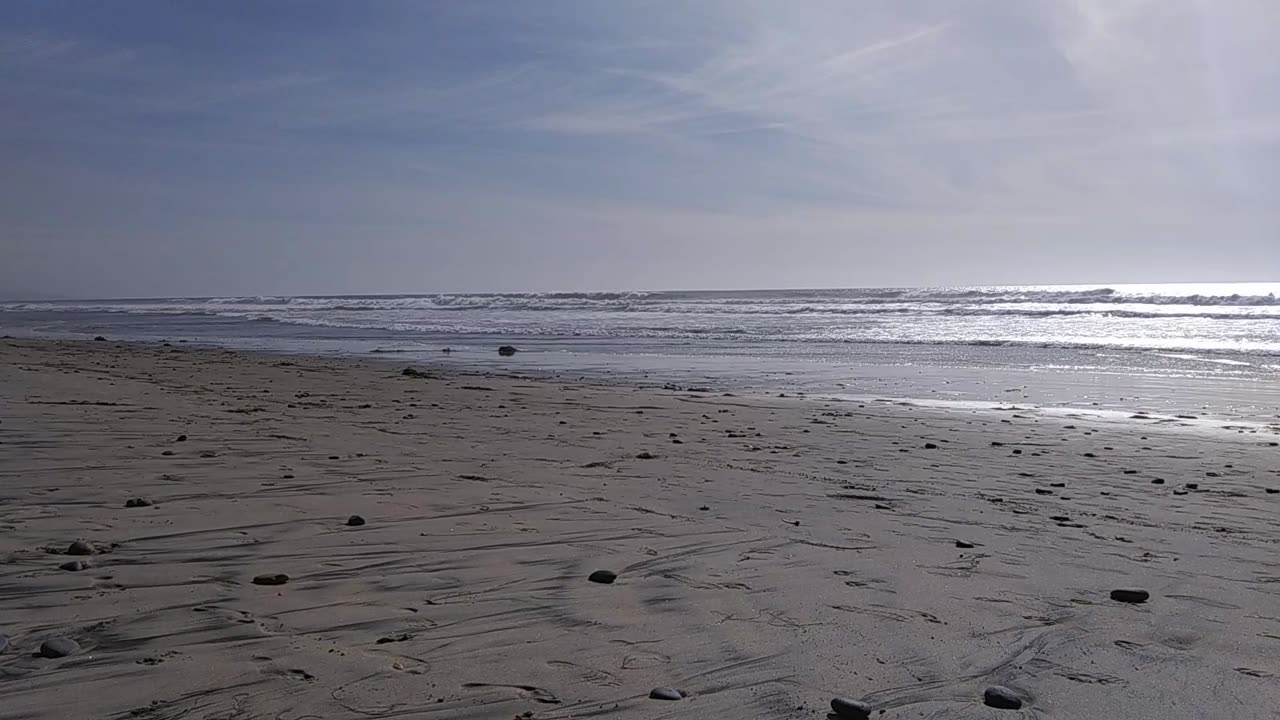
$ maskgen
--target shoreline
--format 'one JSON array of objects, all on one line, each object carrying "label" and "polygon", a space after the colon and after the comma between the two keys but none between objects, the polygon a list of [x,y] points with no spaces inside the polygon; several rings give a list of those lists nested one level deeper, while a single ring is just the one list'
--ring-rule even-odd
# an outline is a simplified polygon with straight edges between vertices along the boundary
[{"label": "shoreline", "polygon": [[[831,696],[863,697],[887,720],[923,716],[988,717],[983,688],[1006,685],[1034,711],[1058,717],[1253,718],[1269,717],[1279,698],[1280,619],[1275,617],[1280,476],[1275,434],[1199,433],[1174,425],[765,395],[706,394],[426,368],[426,377],[402,376],[403,361],[254,354],[196,346],[0,339],[0,521],[8,650],[0,655],[8,711],[21,718],[180,716],[509,718],[630,717],[825,717]],[[31,657],[45,638],[74,639],[79,649],[60,659]],[[77,538],[95,546],[85,570],[59,570]],[[1140,606],[1110,601],[1110,591],[1133,586],[1152,593]],[[650,689],[666,686],[687,694],[675,702],[648,699]],[[256,575],[287,573],[280,587],[254,584]],[[587,581],[596,569],[619,573],[613,585]]]}]

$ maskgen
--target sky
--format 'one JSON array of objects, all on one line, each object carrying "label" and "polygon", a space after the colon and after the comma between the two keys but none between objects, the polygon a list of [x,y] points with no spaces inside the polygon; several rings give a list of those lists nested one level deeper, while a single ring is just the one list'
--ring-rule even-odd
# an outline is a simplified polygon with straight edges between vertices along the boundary
[{"label": "sky", "polygon": [[1280,280],[1280,3],[1273,0],[698,0],[191,1],[5,0],[0,9],[0,292],[79,297],[1211,281]]}]

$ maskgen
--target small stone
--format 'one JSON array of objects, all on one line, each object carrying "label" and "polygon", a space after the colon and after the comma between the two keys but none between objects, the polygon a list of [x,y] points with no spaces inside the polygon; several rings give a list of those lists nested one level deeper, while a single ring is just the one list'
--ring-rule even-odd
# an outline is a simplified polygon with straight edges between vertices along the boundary
[{"label": "small stone", "polygon": [[185,442],[188,438],[188,436],[184,434],[181,434],[175,438],[175,442]]},{"label": "small stone", "polygon": [[67,549],[66,554],[76,556],[85,556],[94,554],[95,550],[90,544],[82,540],[75,540]]},{"label": "small stone", "polygon": [[505,356],[507,357],[515,355],[518,351],[516,347],[509,345],[503,345],[498,348],[498,354],[501,356]]},{"label": "small stone", "polygon": [[1162,478],[1154,478],[1151,480],[1151,484],[1163,485],[1166,481]]},{"label": "small stone", "polygon": [[653,454],[647,451],[639,453],[636,456],[637,459],[648,460],[656,458]]},{"label": "small stone", "polygon": [[1200,487],[1198,483],[1186,483],[1185,487],[1189,490],[1196,490]]},{"label": "small stone", "polygon": [[1057,488],[1061,488],[1066,487],[1066,482],[1054,482],[1049,484],[1051,488],[1052,487]]},{"label": "small stone", "polygon": [[651,699],[669,701],[677,701],[683,699],[684,695],[678,690],[668,687],[658,687],[651,690],[649,697]]},{"label": "small stone", "polygon": [[935,450],[939,448],[938,444],[932,443],[927,443],[924,445],[924,449],[929,450]]},{"label": "small stone", "polygon": [[57,637],[51,638],[43,642],[39,651],[39,656],[47,658],[59,658],[67,656],[79,650],[79,644],[68,638]]},{"label": "small stone", "polygon": [[160,453],[164,456],[172,456],[175,454],[173,450],[165,450]]},{"label": "small stone", "polygon": [[1280,493],[1280,489],[1276,488],[1266,488],[1265,491],[1266,494],[1275,494]]},{"label": "small stone", "polygon": [[1173,492],[1174,495],[1179,495],[1179,496],[1188,494],[1188,491],[1184,489],[1175,489]]},{"label": "small stone", "polygon": [[955,547],[961,549],[972,549],[976,547],[973,543],[961,540],[955,540]]},{"label": "small stone", "polygon": [[87,561],[75,560],[63,562],[60,566],[59,564],[59,569],[72,572],[77,572],[88,569],[92,566]]},{"label": "small stone", "polygon": [[402,370],[402,375],[410,377],[420,377],[425,376],[425,373],[415,368],[411,367],[407,367]]},{"label": "small stone", "polygon": [[1005,709],[1016,710],[1022,708],[1023,702],[1013,691],[1001,686],[992,686],[984,689],[983,701],[987,706],[999,709]]},{"label": "small stone", "polygon": [[591,573],[588,578],[589,581],[602,584],[613,584],[617,577],[615,572],[607,570],[598,570]]},{"label": "small stone", "polygon": [[700,512],[701,511],[709,511],[710,507],[706,505],[703,505],[699,507]]},{"label": "small stone", "polygon": [[94,341],[102,342],[107,340],[104,336],[98,335],[99,336],[95,336]]},{"label": "small stone", "polygon": [[1041,495],[1049,495],[1053,494],[1053,490],[1045,488],[1035,488],[1034,493]]},{"label": "small stone", "polygon": [[839,718],[851,720],[867,720],[871,714],[871,707],[866,703],[848,698],[836,697],[831,700],[831,707],[834,714]]},{"label": "small stone", "polygon": [[1144,603],[1149,599],[1150,595],[1148,591],[1137,589],[1116,589],[1111,591],[1110,598],[1115,601],[1130,603]]},{"label": "small stone", "polygon": [[151,507],[152,502],[144,498],[134,498],[126,501],[125,506],[127,508],[132,508]]},{"label": "small stone", "polygon": [[366,524],[366,520],[362,516],[358,515],[352,515],[347,519],[346,524],[347,526],[356,527],[362,526]]},{"label": "small stone", "polygon": [[256,576],[252,579],[253,584],[269,586],[276,586],[286,584],[290,579],[288,574],[278,573],[272,574],[263,574]]}]

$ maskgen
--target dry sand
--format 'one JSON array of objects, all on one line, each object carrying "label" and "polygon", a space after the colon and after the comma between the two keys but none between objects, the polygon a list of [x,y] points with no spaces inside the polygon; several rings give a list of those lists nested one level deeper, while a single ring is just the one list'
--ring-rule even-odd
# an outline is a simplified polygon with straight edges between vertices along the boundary
[{"label": "dry sand", "polygon": [[[1194,423],[943,410],[584,385],[460,374],[401,375],[400,368],[366,362],[258,356],[189,348],[3,339],[0,343],[0,631],[10,642],[0,659],[0,716],[9,720],[81,718],[339,720],[349,718],[823,718],[836,694],[867,700],[882,718],[1275,718],[1280,707],[1280,494],[1275,431],[1240,432]],[[994,683],[1010,688],[1025,701],[1022,711],[985,708],[982,691]],[[61,635],[80,647],[62,659],[35,657],[43,641]],[[1144,605],[1112,601],[1110,590],[1133,587],[1152,593]],[[92,557],[63,555],[77,538],[96,546]],[[658,685],[685,692],[682,701],[649,699]],[[287,573],[285,585],[256,585],[255,575]],[[600,568],[619,573],[614,585],[587,581]],[[58,569],[74,559],[91,565],[80,571]]]}]

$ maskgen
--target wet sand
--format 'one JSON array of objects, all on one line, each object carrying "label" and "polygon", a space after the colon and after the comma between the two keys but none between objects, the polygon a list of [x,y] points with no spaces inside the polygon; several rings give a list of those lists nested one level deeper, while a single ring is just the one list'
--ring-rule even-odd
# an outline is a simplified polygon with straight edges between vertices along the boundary
[{"label": "wet sand", "polygon": [[[162,718],[823,718],[834,695],[865,700],[878,718],[1274,718],[1280,698],[1280,493],[1280,435],[1274,427],[1225,427],[1200,419],[1128,419],[936,408],[602,386],[432,371],[409,377],[396,365],[99,342],[1,340],[0,350],[0,632],[9,642],[0,657],[0,716],[13,719]],[[1020,711],[985,707],[982,695],[991,684],[1007,687],[1025,703]],[[45,641],[60,636],[77,644],[65,657],[37,657]],[[1151,598],[1140,605],[1110,599],[1117,588],[1146,589]],[[666,686],[686,694],[681,700],[650,699],[650,690]],[[587,580],[598,569],[618,573],[612,585]],[[285,584],[255,584],[255,577],[287,574]],[[78,539],[93,555],[67,554]]]}]

